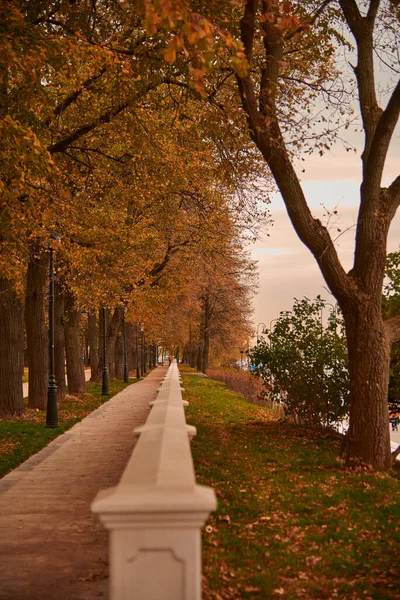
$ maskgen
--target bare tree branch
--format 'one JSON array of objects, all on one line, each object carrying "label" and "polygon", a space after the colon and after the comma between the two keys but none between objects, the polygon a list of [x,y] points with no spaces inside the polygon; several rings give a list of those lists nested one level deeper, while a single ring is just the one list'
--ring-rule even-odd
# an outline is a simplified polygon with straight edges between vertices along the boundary
[{"label": "bare tree branch", "polygon": [[[58,104],[54,110],[54,116],[57,117],[61,115],[71,104],[77,100],[84,90],[89,90],[94,83],[107,71],[104,67],[98,74],[89,78],[83,83],[81,87],[66,98],[59,104]],[[50,126],[51,119],[48,119],[45,124],[46,126]]]},{"label": "bare tree branch", "polygon": [[393,209],[396,210],[400,204],[400,174],[391,184],[387,189],[387,193],[391,202]]},{"label": "bare tree branch", "polygon": [[254,38],[255,22],[256,13],[258,8],[258,0],[247,0],[245,6],[244,14],[240,22],[241,36],[242,40],[245,50],[247,58],[250,62],[252,54]]},{"label": "bare tree branch", "polygon": [[365,174],[363,186],[363,193],[368,196],[378,194],[387,153],[393,134],[399,118],[400,110],[400,81],[399,81],[391,96],[386,108],[382,113],[376,125],[375,131],[371,142],[367,160],[365,164]]}]

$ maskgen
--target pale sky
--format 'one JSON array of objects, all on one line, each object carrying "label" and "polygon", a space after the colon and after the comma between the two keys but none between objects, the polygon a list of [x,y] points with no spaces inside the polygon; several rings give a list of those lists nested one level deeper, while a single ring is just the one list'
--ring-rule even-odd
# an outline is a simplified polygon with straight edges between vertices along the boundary
[{"label": "pale sky", "polygon": [[[294,298],[308,297],[312,299],[319,295],[329,302],[334,303],[335,299],[323,288],[326,284],[314,258],[308,249],[302,244],[294,231],[279,194],[275,194],[272,199],[271,212],[274,222],[268,231],[269,235],[252,246],[251,253],[252,258],[258,261],[260,288],[253,302],[255,327],[263,321],[269,330],[271,320],[279,316],[279,312],[292,309]],[[305,164],[306,172],[302,174],[302,181],[308,202],[313,214],[326,224],[327,220],[320,203],[331,209],[337,206],[338,214],[330,227],[333,239],[339,235],[338,228],[343,232],[350,227],[352,228],[339,237],[335,244],[345,269],[349,270],[353,264],[355,227],[351,227],[355,223],[358,210],[360,171],[360,159],[353,153],[347,152],[343,149],[338,149],[321,157],[310,157]],[[387,160],[383,185],[388,185],[400,172],[400,160],[399,139],[397,138],[391,153]],[[393,220],[389,236],[388,252],[398,249],[400,244],[400,210]],[[260,324],[258,332],[263,328]]]}]

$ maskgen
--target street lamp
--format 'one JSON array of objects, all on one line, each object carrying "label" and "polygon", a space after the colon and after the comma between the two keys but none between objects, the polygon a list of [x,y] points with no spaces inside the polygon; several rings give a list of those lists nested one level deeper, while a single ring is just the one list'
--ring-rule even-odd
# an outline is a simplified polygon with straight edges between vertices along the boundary
[{"label": "street lamp", "polygon": [[279,320],[279,318],[275,318],[270,321],[269,332],[269,343],[270,341],[269,345],[271,348],[271,339],[272,327],[272,323],[273,323]]},{"label": "street lamp", "polygon": [[[52,246],[50,246],[49,287],[49,356],[49,376],[47,400],[46,423],[46,427],[53,428],[58,427],[57,389],[55,377],[54,341],[54,305],[55,301],[54,282],[54,251]],[[50,232],[49,237],[59,243],[61,242],[60,237],[55,232]]]},{"label": "street lamp", "polygon": [[[256,330],[256,334],[257,346],[259,342],[259,337],[258,330],[260,325],[262,325],[265,330],[266,326],[265,323],[261,322],[257,324]],[[263,333],[263,331],[260,332]]]},{"label": "street lamp", "polygon": [[103,363],[102,384],[102,388],[101,395],[105,396],[109,395],[108,380],[107,356],[106,341],[106,309],[104,306],[102,310],[103,318],[103,337],[104,341],[103,350]]},{"label": "street lamp", "polygon": [[126,323],[125,321],[126,307],[124,307],[123,320],[123,333],[124,355],[124,383],[128,383],[129,379],[129,372],[127,360],[127,351],[126,330]]},{"label": "street lamp", "polygon": [[325,306],[329,306],[330,307],[329,309],[331,314],[335,319],[336,315],[337,304],[334,305],[328,302],[325,302],[323,307],[322,305],[320,313],[321,319],[321,334],[323,330],[323,309]]}]

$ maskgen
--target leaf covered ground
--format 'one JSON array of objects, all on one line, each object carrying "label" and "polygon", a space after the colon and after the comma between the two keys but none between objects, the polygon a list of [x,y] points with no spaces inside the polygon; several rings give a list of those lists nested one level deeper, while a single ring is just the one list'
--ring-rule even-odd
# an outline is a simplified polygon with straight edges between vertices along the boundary
[{"label": "leaf covered ground", "polygon": [[223,383],[194,375],[184,375],[185,398],[190,402],[186,414],[188,423],[197,427],[197,435],[191,444],[198,483],[214,487],[218,501],[218,510],[209,517],[203,532],[203,546],[204,600],[218,600],[258,598],[307,599],[400,599],[400,481],[399,470],[388,474],[375,473],[361,466],[357,470],[347,471],[338,459],[339,438],[277,421],[268,410],[246,403],[241,396],[228,390]]},{"label": "leaf covered ground", "polygon": [[8,420],[0,420],[0,478],[39,451],[51,441],[70,428],[127,386],[134,383],[137,379],[130,379],[128,385],[119,380],[111,380],[109,386],[109,396],[101,396],[101,384],[87,382],[87,393],[77,396],[66,396],[65,400],[58,403],[58,414],[59,428],[46,428],[46,411],[25,408],[23,416]]}]

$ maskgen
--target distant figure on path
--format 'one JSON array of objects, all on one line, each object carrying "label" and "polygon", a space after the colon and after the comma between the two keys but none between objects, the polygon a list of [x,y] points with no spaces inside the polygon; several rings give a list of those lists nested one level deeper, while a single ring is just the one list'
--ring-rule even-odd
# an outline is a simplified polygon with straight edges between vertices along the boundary
[{"label": "distant figure on path", "polygon": [[169,355],[168,357],[169,365],[171,365],[172,361],[172,357]]},{"label": "distant figure on path", "polygon": [[398,414],[394,413],[393,412],[390,416],[390,420],[392,427],[392,432],[394,431],[398,431]]}]

